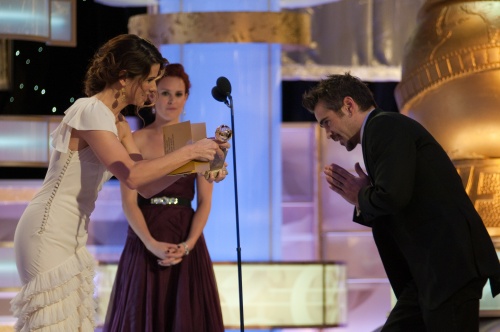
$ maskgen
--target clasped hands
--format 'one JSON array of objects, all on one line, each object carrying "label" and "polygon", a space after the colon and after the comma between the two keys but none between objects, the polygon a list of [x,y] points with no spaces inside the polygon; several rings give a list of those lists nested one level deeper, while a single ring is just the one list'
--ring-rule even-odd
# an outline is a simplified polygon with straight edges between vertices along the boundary
[{"label": "clasped hands", "polygon": [[164,242],[156,241],[154,245],[150,248],[147,249],[152,252],[157,258],[158,265],[165,267],[167,267],[178,264],[182,261],[183,257],[187,255],[189,251],[184,243],[174,244]]},{"label": "clasped hands", "polygon": [[363,187],[370,186],[371,182],[367,174],[362,169],[358,162],[355,165],[356,176],[352,174],[337,164],[331,163],[333,164],[325,166],[324,173],[330,189],[342,196],[345,200],[359,208],[358,197],[358,193]]}]

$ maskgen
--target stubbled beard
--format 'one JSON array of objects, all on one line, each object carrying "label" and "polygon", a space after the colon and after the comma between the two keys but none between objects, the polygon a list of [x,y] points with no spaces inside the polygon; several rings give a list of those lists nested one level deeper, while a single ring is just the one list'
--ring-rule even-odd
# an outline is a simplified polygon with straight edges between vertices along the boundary
[{"label": "stubbled beard", "polygon": [[352,151],[360,142],[360,131],[359,131],[354,135],[346,142],[345,146],[347,151]]},{"label": "stubbled beard", "polygon": [[357,144],[353,141],[353,138],[352,138],[347,141],[346,142],[345,147],[347,151],[353,151]]}]

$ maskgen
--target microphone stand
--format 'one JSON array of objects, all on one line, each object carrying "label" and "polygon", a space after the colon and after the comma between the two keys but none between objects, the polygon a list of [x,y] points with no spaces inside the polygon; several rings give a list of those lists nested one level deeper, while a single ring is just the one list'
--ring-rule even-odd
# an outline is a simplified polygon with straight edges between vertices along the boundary
[{"label": "microphone stand", "polygon": [[224,104],[230,108],[231,112],[231,126],[233,133],[231,137],[232,139],[232,151],[234,166],[233,176],[234,180],[235,194],[235,205],[236,225],[237,247],[237,257],[238,277],[239,295],[240,317],[240,331],[243,332],[244,330],[243,298],[242,275],[241,258],[241,254],[239,224],[238,200],[237,177],[236,157],[235,150],[236,150],[234,128],[234,114],[233,101],[232,97],[228,92],[227,96],[230,101],[224,100]]}]

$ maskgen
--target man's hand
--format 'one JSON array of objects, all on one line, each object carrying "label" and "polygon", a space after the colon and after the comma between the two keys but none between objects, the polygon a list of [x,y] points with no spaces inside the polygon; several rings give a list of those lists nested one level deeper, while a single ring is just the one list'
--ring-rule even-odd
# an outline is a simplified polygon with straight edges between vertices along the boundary
[{"label": "man's hand", "polygon": [[371,185],[370,179],[367,175],[361,168],[358,162],[355,165],[355,170],[358,176],[353,175],[343,168],[336,164],[327,165],[324,169],[324,174],[326,175],[326,179],[329,185],[330,189],[342,196],[346,201],[358,207],[358,193],[363,187]]}]

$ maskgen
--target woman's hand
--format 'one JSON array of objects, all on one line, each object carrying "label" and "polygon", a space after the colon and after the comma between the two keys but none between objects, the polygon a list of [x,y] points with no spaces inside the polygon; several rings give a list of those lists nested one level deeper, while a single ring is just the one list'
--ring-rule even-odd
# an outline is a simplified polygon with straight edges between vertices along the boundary
[{"label": "woman's hand", "polygon": [[195,142],[191,146],[194,155],[192,159],[202,161],[212,161],[214,158],[216,153],[224,153],[220,149],[218,144],[214,141],[208,138],[204,138]]},{"label": "woman's hand", "polygon": [[171,266],[179,263],[182,261],[183,251],[178,249],[178,246],[175,244],[157,241],[153,241],[145,247],[158,258],[158,264],[161,266]]},{"label": "woman's hand", "polygon": [[192,248],[185,242],[183,242],[179,244],[178,243],[177,247],[182,253],[183,251],[183,256],[187,256]]},{"label": "woman's hand", "polygon": [[221,150],[226,150],[230,148],[231,147],[230,143],[226,142],[222,142],[217,140],[214,140],[219,146]]},{"label": "woman's hand", "polygon": [[225,179],[228,174],[227,166],[227,162],[224,162],[224,166],[220,170],[208,171],[203,174],[206,180],[211,183],[214,182],[218,183],[219,182]]}]

